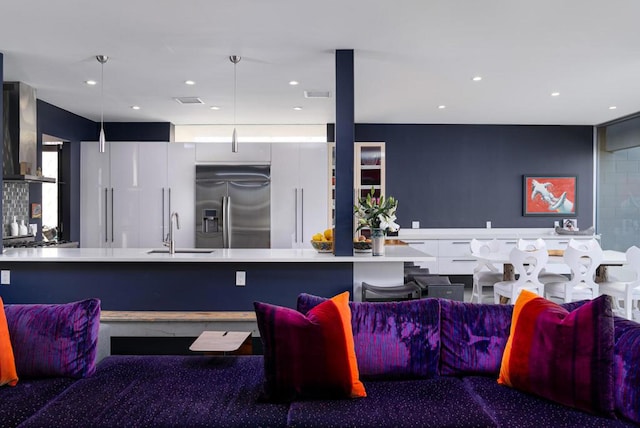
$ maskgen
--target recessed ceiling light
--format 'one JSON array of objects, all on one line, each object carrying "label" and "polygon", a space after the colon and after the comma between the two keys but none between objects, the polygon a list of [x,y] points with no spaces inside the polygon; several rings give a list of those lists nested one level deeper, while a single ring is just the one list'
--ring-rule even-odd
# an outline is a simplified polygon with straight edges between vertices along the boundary
[{"label": "recessed ceiling light", "polygon": [[92,86],[96,85],[97,83],[97,81],[93,80],[87,80],[86,79],[85,84]]},{"label": "recessed ceiling light", "polygon": [[438,109],[444,109],[447,107],[444,105],[440,105],[439,104]]},{"label": "recessed ceiling light", "polygon": [[300,84],[299,83],[299,82],[294,80],[290,80],[292,81],[289,81],[289,85],[295,86]]},{"label": "recessed ceiling light", "polygon": [[295,109],[293,110],[299,111],[303,109],[303,108],[299,106],[296,106],[292,108]]},{"label": "recessed ceiling light", "polygon": [[471,79],[474,81],[481,81],[482,79],[482,77],[480,76],[475,76]]},{"label": "recessed ceiling light", "polygon": [[220,107],[218,106],[211,106],[210,109],[213,110],[220,110]]},{"label": "recessed ceiling light", "polygon": [[609,108],[610,110],[614,110],[617,109],[617,106],[610,106]]},{"label": "recessed ceiling light", "polygon": [[560,95],[560,93],[558,92],[552,92],[551,95],[552,97],[556,97]]},{"label": "recessed ceiling light", "polygon": [[140,106],[134,105],[130,107],[132,108],[130,109],[136,110],[140,110]]},{"label": "recessed ceiling light", "polygon": [[184,83],[187,85],[195,85],[196,82],[192,80],[186,80]]}]

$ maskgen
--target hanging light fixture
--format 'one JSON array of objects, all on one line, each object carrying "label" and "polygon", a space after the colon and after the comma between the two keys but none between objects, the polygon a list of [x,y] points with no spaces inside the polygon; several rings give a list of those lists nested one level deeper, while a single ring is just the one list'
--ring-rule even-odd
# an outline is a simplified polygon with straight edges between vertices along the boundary
[{"label": "hanging light fixture", "polygon": [[97,61],[101,64],[101,127],[99,135],[99,152],[103,154],[106,150],[106,140],[104,130],[104,64],[108,61],[109,57],[104,55],[97,55],[96,57]]},{"label": "hanging light fixture", "polygon": [[237,83],[236,68],[238,61],[239,63],[242,57],[234,55],[229,57],[229,59],[234,65],[234,126],[231,143],[232,143],[232,152],[238,152],[238,146],[236,126],[236,99]]}]

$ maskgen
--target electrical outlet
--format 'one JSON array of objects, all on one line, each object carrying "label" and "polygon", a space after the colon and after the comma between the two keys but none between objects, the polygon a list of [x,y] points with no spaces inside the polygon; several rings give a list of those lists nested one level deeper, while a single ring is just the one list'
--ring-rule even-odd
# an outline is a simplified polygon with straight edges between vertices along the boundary
[{"label": "electrical outlet", "polygon": [[8,270],[4,270],[0,271],[0,284],[5,285],[9,285],[10,283],[10,271]]},{"label": "electrical outlet", "polygon": [[418,221],[412,221],[412,228],[415,229],[419,229],[420,227],[420,222]]},{"label": "electrical outlet", "polygon": [[246,272],[244,271],[236,271],[236,286],[245,286],[246,284]]}]

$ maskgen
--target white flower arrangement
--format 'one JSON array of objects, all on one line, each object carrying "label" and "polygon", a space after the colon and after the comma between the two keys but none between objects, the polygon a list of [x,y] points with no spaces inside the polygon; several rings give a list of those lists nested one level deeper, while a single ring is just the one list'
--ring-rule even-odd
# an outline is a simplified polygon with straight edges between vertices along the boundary
[{"label": "white flower arrangement", "polygon": [[399,230],[399,225],[395,222],[396,218],[396,212],[398,201],[391,196],[386,198],[382,195],[376,199],[374,188],[372,188],[369,194],[364,198],[360,198],[358,202],[354,207],[354,214],[358,220],[357,231],[364,228],[377,229],[381,229],[385,231],[395,232]]}]

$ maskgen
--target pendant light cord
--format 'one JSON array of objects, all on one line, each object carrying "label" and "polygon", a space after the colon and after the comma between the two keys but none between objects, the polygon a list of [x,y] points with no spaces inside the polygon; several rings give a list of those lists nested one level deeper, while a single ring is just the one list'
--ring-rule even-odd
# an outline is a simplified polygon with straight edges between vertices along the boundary
[{"label": "pendant light cord", "polygon": [[104,130],[104,62],[101,61],[101,129]]},{"label": "pendant light cord", "polygon": [[237,94],[237,62],[234,62],[234,129],[236,126],[236,113],[237,97],[236,92]]}]

